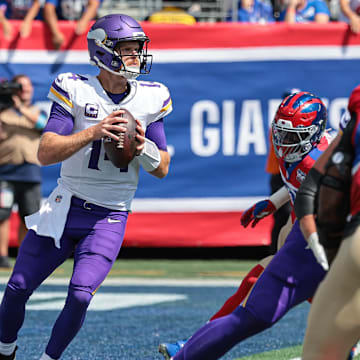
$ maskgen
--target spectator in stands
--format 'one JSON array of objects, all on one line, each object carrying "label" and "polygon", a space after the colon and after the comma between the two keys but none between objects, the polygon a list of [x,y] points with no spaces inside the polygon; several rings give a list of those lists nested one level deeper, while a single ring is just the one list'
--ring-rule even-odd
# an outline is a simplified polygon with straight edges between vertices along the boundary
[{"label": "spectator in stands", "polygon": [[44,8],[44,18],[50,29],[53,45],[55,49],[59,49],[65,40],[64,34],[60,30],[58,24],[58,20],[77,20],[75,31],[75,35],[81,35],[88,31],[90,21],[96,18],[98,9],[103,0],[88,0],[84,7],[84,1],[80,0],[75,0],[70,2],[66,0],[46,0]]},{"label": "spectator in stands", "polygon": [[[146,20],[155,23],[160,23],[173,24],[175,23],[188,25],[192,25],[197,22],[196,18],[191,14],[192,10],[190,9],[187,11],[181,7],[173,6],[165,6],[160,10],[150,15]],[[192,7],[194,9],[198,9],[197,4],[193,4]]]},{"label": "spectator in stands", "polygon": [[21,84],[22,88],[16,95],[13,95],[13,106],[6,108],[0,114],[1,130],[0,154],[0,267],[10,267],[8,259],[9,225],[8,220],[15,202],[18,206],[19,214],[21,219],[18,236],[20,244],[27,231],[24,220],[24,217],[33,213],[39,210],[41,198],[41,171],[37,157],[37,151],[39,144],[41,132],[46,123],[47,115],[32,104],[33,92],[33,86],[29,77],[25,75],[18,75],[13,78],[13,81]]},{"label": "spectator in stands", "polygon": [[289,0],[289,1],[285,9],[281,12],[279,20],[289,22],[287,23],[310,22],[325,23],[329,22],[330,18],[330,12],[328,6],[324,0]]},{"label": "spectator in stands", "polygon": [[10,20],[17,19],[24,19],[20,27],[20,37],[27,37],[31,34],[32,21],[35,19],[41,19],[40,4],[40,0],[22,0],[18,1],[4,0],[0,0],[0,23],[3,29],[4,38],[8,40],[12,37],[12,28]]},{"label": "spectator in stands", "polygon": [[350,28],[352,32],[356,33],[356,34],[360,32],[360,1],[358,0],[340,0],[340,2],[341,12],[339,17],[339,21],[343,21],[349,23]]},{"label": "spectator in stands", "polygon": [[[265,0],[240,0],[238,4],[237,21],[241,22],[262,23],[267,23],[275,21],[273,14],[273,9],[271,4]],[[227,19],[229,21],[233,21],[232,9],[230,9]]]}]

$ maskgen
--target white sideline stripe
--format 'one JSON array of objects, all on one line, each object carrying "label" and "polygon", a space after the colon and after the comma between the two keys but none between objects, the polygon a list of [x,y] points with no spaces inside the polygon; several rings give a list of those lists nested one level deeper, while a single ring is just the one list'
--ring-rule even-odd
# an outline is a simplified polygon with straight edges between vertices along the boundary
[{"label": "white sideline stripe", "polygon": [[138,212],[195,212],[202,211],[206,212],[217,211],[242,211],[253,205],[255,203],[269,197],[266,195],[258,197],[223,197],[201,198],[168,198],[170,199],[152,198],[134,199],[132,203],[132,210]]},{"label": "white sideline stripe", "polygon": [[[102,286],[145,286],[150,287],[154,286],[179,287],[217,287],[221,286],[226,287],[238,287],[242,279],[243,278],[233,279],[174,279],[152,278],[113,278],[109,277],[103,282]],[[43,285],[69,285],[69,278],[50,278],[44,281]],[[0,277],[0,284],[7,284],[8,278],[6,277]]]},{"label": "white sideline stripe", "polygon": [[[103,293],[99,292],[92,300],[89,307],[89,311],[107,311],[111,310],[153,305],[166,302],[172,302],[186,300],[188,296],[181,294],[170,294],[148,293]],[[67,291],[59,291],[43,292],[39,291],[32,295],[26,307],[27,310],[47,311],[50,310],[60,310],[63,308],[67,295]],[[4,292],[0,292],[0,297],[2,298]]]},{"label": "white sideline stripe", "polygon": [[[360,45],[343,46],[339,45],[324,46],[320,45],[309,46],[282,46],[260,47],[196,49],[179,49],[151,50],[156,63],[197,63],[259,61],[294,60],[318,60],[351,59],[360,59]],[[89,58],[87,50],[52,51],[46,50],[12,50],[0,49],[0,63],[39,64],[89,64]]]}]

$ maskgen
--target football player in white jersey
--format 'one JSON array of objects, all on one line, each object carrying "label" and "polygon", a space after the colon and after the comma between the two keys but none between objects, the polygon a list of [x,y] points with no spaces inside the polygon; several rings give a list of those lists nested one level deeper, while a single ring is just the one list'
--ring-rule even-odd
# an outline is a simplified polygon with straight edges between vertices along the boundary
[{"label": "football player in white jersey", "polygon": [[[107,275],[121,248],[128,214],[138,182],[138,174],[140,165],[149,173],[160,178],[167,176],[170,159],[167,149],[163,118],[172,111],[171,97],[164,84],[134,80],[138,75],[150,72],[152,58],[147,52],[148,38],[137,21],[127,15],[113,14],[99,19],[94,23],[87,36],[90,61],[100,69],[99,76],[65,73],[58,76],[50,87],[49,97],[53,102],[48,122],[43,134],[37,156],[43,165],[61,162],[61,172],[58,184],[38,212],[26,218],[26,223],[29,230],[20,249],[14,269],[7,285],[0,309],[0,359],[15,359],[17,335],[23,323],[26,303],[33,291],[61,264],[74,252],[74,268],[65,305],[54,325],[47,347],[39,359],[44,360],[58,359],[82,326],[88,306],[96,291]],[[115,140],[120,139],[110,131],[125,132],[124,119],[118,116],[124,111],[119,108],[128,109],[137,120],[137,155],[125,169],[116,168],[106,157],[101,139],[109,136]]]}]

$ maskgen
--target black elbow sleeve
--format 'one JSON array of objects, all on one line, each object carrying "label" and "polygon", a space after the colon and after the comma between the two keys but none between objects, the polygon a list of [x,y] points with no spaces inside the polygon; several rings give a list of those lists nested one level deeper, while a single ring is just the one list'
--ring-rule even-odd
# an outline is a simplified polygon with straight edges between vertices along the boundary
[{"label": "black elbow sleeve", "polygon": [[316,201],[317,191],[321,181],[322,175],[319,171],[314,168],[312,168],[301,185],[297,193],[294,205],[294,208],[296,216],[299,219],[306,215],[315,214],[316,210]]}]

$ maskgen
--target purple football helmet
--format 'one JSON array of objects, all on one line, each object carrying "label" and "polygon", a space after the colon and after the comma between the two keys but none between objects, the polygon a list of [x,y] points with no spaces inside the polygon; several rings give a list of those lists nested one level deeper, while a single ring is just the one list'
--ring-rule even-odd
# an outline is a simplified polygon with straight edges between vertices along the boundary
[{"label": "purple football helmet", "polygon": [[[121,14],[111,14],[98,19],[92,26],[87,35],[88,48],[91,64],[97,66],[117,75],[120,75],[128,79],[134,79],[141,74],[149,74],[152,62],[152,55],[147,55],[147,45],[150,40],[145,34],[141,26],[136,20],[129,16]],[[139,67],[126,67],[122,59],[122,57],[116,49],[117,43],[126,41],[137,41],[140,46],[140,50],[138,54],[140,65]]]}]

